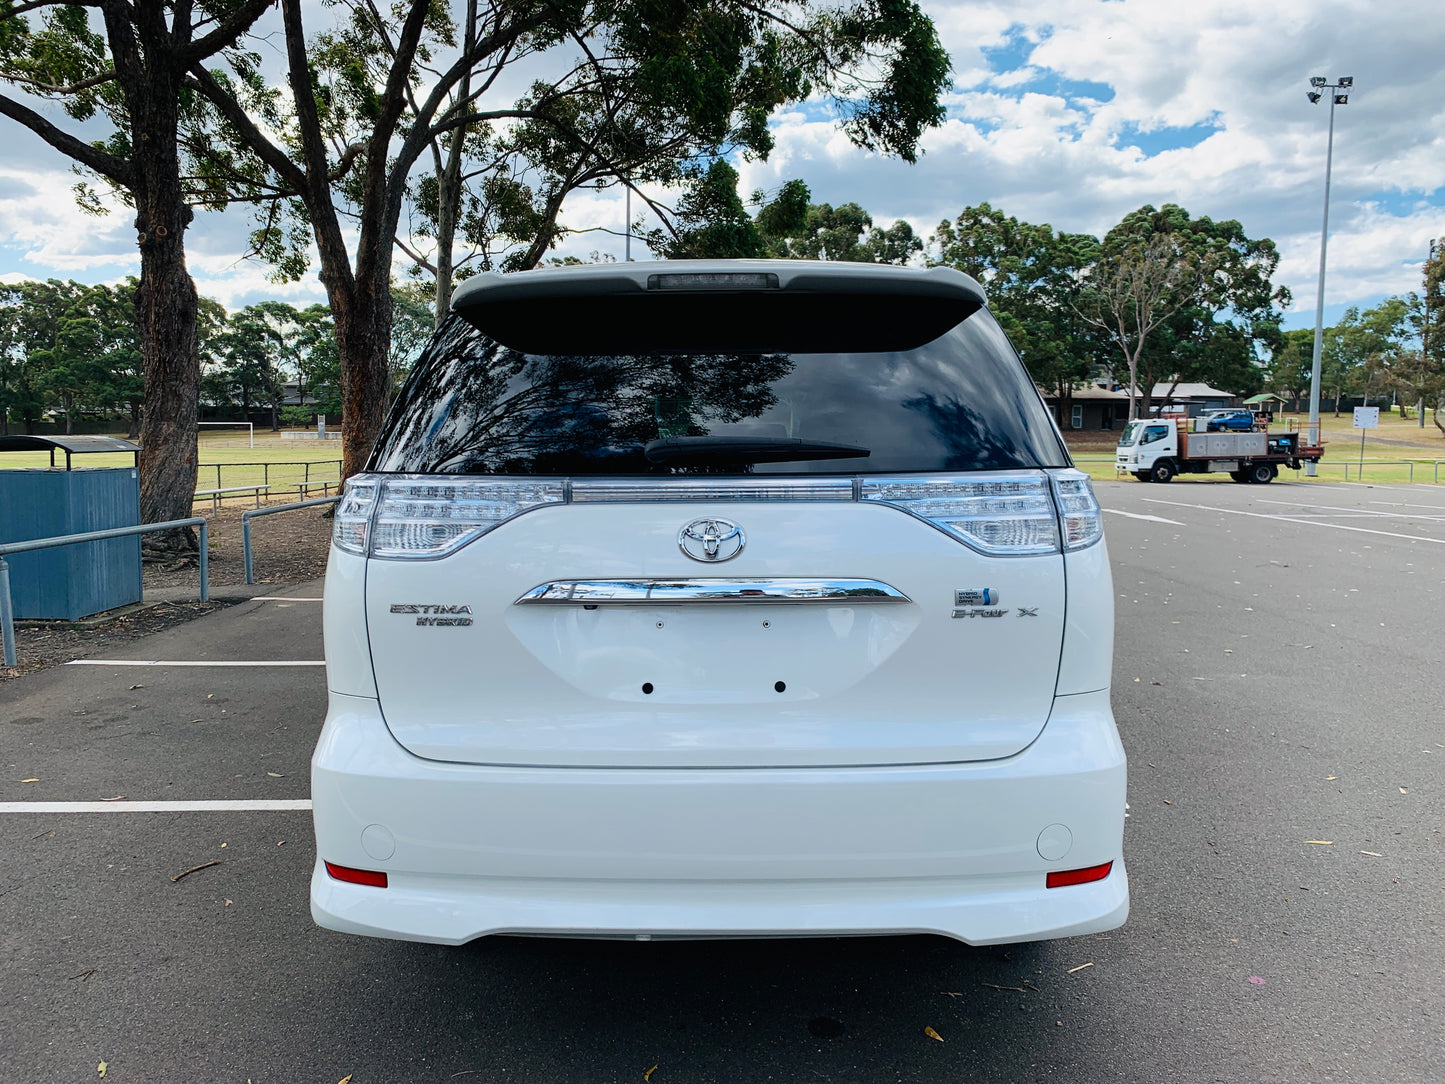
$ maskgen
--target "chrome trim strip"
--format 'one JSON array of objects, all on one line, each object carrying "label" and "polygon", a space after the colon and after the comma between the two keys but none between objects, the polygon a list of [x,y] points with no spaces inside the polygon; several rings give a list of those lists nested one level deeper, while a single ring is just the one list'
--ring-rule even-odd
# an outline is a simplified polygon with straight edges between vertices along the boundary
[{"label": "chrome trim strip", "polygon": [[694,477],[678,479],[604,480],[579,479],[572,482],[571,503],[662,501],[850,501],[854,499],[854,482],[847,475],[822,478],[733,478],[713,481]]},{"label": "chrome trim strip", "polygon": [[683,579],[571,580],[553,581],[539,585],[516,599],[514,605],[587,605],[754,604],[824,604],[837,605],[910,603],[908,596],[881,581],[862,579],[817,579],[771,578],[763,579]]}]

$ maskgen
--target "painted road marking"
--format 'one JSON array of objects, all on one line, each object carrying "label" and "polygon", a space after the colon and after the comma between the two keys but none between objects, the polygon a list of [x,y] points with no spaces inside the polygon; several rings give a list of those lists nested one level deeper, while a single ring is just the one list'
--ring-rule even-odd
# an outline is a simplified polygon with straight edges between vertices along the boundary
[{"label": "painted road marking", "polygon": [[1321,526],[1334,529],[1402,539],[1417,542],[1421,541],[1445,545],[1445,539],[1423,536],[1417,536],[1376,530],[1296,517],[1250,512],[1205,505],[1146,498],[1140,498],[1149,503],[1154,503],[1199,509],[1225,514],[1232,514],[1314,526]]},{"label": "painted road marking", "polygon": [[0,802],[0,814],[33,813],[58,814],[62,813],[221,812],[260,811],[309,811],[312,807],[311,799],[263,800],[90,801],[40,801]]},{"label": "painted road marking", "polygon": [[1181,522],[1150,515],[1138,514],[1104,507],[1103,511],[1133,519],[1142,520],[1161,523],[1180,526],[1185,526]]},{"label": "painted road marking", "polygon": [[302,667],[325,666],[325,660],[296,661],[292,660],[260,661],[188,661],[166,660],[101,660],[84,658],[70,661],[67,665],[116,666],[223,667]]},{"label": "painted road marking", "polygon": [[325,601],[320,597],[299,597],[277,596],[254,596],[251,601],[301,602],[315,602],[319,603]]},{"label": "painted road marking", "polygon": [[1375,510],[1313,504],[1306,504],[1302,502],[1284,501],[1279,501],[1260,498],[1258,503],[1332,511],[1351,515],[1436,521],[1443,517],[1406,513],[1375,511]]},{"label": "painted road marking", "polygon": [[1385,505],[1389,507],[1402,507],[1427,508],[1445,511],[1445,506],[1417,504],[1409,502],[1399,502],[1371,501],[1367,503]]}]

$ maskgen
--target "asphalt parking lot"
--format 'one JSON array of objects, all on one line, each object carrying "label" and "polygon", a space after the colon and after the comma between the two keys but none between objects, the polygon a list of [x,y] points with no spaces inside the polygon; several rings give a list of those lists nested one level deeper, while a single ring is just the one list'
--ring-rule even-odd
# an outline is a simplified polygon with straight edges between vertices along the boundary
[{"label": "asphalt parking lot", "polygon": [[1439,723],[1445,686],[1445,487],[1289,484],[1263,486],[1200,481],[1100,483],[1118,597],[1114,706],[1130,759],[1131,816],[1125,838],[1134,913],[1121,931],[1040,946],[976,949],[933,938],[759,942],[629,943],[492,939],[458,949],[348,938],[312,926],[307,763],[325,708],[318,583],[297,585],[140,641],[113,655],[24,677],[0,687],[0,1082],[94,1081],[172,1081],[298,1082],[825,1081],[1439,1081],[1445,1050],[1445,730]]}]

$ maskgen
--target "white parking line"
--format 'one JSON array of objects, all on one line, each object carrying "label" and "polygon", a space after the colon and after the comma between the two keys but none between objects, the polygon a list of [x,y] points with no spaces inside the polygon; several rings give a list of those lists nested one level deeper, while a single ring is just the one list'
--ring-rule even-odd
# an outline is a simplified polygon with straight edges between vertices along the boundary
[{"label": "white parking line", "polygon": [[255,800],[135,801],[40,801],[0,802],[0,814],[33,813],[46,813],[189,812],[287,811],[309,811],[312,807],[311,799],[267,800]]},{"label": "white parking line", "polygon": [[325,660],[296,661],[292,660],[258,661],[203,661],[149,660],[104,660],[84,658],[70,661],[67,665],[116,666],[140,667],[145,666],[196,667],[302,667],[325,666]]},{"label": "white parking line", "polygon": [[1408,502],[1399,502],[1371,501],[1367,503],[1384,505],[1392,507],[1404,507],[1427,508],[1445,511],[1445,506],[1417,504]]},{"label": "white parking line", "polygon": [[1296,517],[1249,512],[1205,505],[1146,498],[1140,498],[1149,503],[1154,503],[1199,509],[1225,514],[1231,514],[1313,526],[1318,526],[1341,530],[1402,539],[1414,542],[1426,542],[1445,545],[1445,539],[1423,536],[1417,536],[1376,530]]},{"label": "white parking line", "polygon": [[1155,516],[1133,513],[1110,508],[1106,508],[1102,511],[1134,519],[1161,523],[1180,526],[1185,526],[1180,522]]},{"label": "white parking line", "polygon": [[[1406,513],[1375,511],[1375,510],[1313,504],[1304,504],[1303,502],[1281,501],[1259,498],[1258,503],[1296,507],[1302,507],[1314,510],[1324,510],[1358,516],[1364,515],[1378,517],[1436,521],[1443,517]],[[1369,502],[1373,503],[1386,503],[1384,502]]]}]

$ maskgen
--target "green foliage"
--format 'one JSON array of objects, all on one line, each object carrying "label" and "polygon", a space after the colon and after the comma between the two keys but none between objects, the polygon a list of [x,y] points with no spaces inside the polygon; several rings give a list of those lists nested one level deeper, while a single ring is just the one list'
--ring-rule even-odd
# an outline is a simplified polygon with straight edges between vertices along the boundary
[{"label": "green foliage", "polygon": [[7,422],[12,418],[30,430],[50,412],[60,410],[68,432],[75,416],[83,414],[106,415],[116,412],[128,413],[135,423],[144,392],[138,330],[135,318],[135,281],[116,287],[51,280],[47,282],[29,281],[0,288],[0,404]]},{"label": "green foliage", "polygon": [[1094,327],[1077,313],[1083,288],[1082,273],[1099,258],[1099,241],[1091,236],[1055,232],[1051,226],[1025,223],[984,203],[964,210],[953,222],[942,221],[932,239],[931,265],[951,266],[978,279],[988,292],[990,310],[999,319],[1036,383],[1067,399],[1072,387],[1085,381],[1100,364],[1107,347]]},{"label": "green foliage", "polygon": [[665,259],[701,258],[721,259],[759,257],[765,254],[764,243],[738,192],[738,173],[726,161],[717,160],[688,189],[678,204],[672,236],[659,228],[644,235],[643,240],[653,252]]}]

